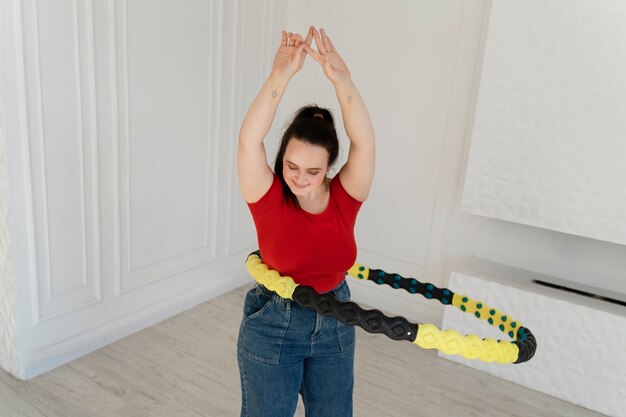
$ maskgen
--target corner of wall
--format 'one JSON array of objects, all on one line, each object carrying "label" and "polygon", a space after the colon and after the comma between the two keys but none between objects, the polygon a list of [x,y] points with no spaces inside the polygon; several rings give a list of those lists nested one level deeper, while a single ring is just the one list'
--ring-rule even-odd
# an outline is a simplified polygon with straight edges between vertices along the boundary
[{"label": "corner of wall", "polygon": [[6,137],[4,125],[4,116],[2,82],[0,85],[0,367],[15,376],[19,377],[19,358],[17,348],[15,295],[14,280],[10,252],[10,236],[8,224],[8,189],[6,151]]}]

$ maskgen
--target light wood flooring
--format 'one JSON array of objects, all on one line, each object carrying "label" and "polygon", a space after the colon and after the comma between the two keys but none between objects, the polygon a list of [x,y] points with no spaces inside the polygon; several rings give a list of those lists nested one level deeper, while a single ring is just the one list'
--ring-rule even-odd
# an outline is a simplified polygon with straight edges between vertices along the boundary
[{"label": "light wood flooring", "polygon": [[[0,370],[0,417],[160,417],[239,416],[240,390],[236,354],[236,340],[246,286],[219,297],[28,381],[20,381]],[[371,335],[357,328],[357,347],[355,371],[354,415],[358,417],[444,417],[479,416],[596,417],[601,415],[438,357],[434,351],[422,350],[407,342],[394,342],[382,335]],[[300,402],[296,416],[303,417],[304,412]]]}]

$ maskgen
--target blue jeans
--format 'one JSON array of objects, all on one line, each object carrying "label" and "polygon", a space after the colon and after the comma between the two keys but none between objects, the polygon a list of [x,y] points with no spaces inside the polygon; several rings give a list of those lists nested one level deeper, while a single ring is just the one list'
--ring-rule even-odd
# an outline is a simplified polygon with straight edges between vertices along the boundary
[{"label": "blue jeans", "polygon": [[[247,294],[244,305],[244,314],[240,328],[237,351],[241,382],[242,398],[241,417],[292,417],[296,409],[299,393],[302,397],[307,417],[351,417],[354,367],[355,328],[345,325],[335,318],[321,316],[311,309],[301,307],[297,303],[284,299],[257,283]],[[350,297],[349,285],[344,281],[331,292],[341,301],[348,301]]]}]

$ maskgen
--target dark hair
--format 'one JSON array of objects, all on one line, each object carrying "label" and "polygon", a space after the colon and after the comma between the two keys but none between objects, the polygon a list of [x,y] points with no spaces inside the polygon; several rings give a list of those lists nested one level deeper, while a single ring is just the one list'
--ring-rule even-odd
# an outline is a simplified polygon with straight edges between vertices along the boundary
[{"label": "dark hair", "polygon": [[274,171],[279,178],[283,186],[283,193],[285,200],[299,206],[297,199],[287,184],[283,176],[283,161],[287,146],[291,139],[296,138],[310,144],[320,146],[327,150],[329,155],[328,162],[328,167],[332,166],[338,157],[339,149],[339,143],[334,123],[334,119],[330,110],[318,107],[316,104],[309,106],[305,106],[296,111],[292,121],[283,134],[275,162]]}]

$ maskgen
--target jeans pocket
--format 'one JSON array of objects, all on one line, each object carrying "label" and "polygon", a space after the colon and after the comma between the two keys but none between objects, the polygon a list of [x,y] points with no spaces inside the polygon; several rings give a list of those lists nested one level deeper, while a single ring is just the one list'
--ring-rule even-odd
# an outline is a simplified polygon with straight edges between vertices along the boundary
[{"label": "jeans pocket", "polygon": [[338,341],[340,348],[341,352],[345,352],[354,349],[355,343],[355,326],[351,325],[347,325],[338,320],[337,321],[337,326],[336,328]]},{"label": "jeans pocket", "polygon": [[251,303],[251,307],[244,319],[240,331],[238,349],[240,354],[259,361],[270,364],[279,364],[281,351],[284,337],[288,327],[291,313],[291,306],[279,300],[270,299],[262,294],[256,296],[266,299],[262,306],[260,302],[255,304]]},{"label": "jeans pocket", "polygon": [[244,314],[245,320],[250,320],[257,316],[262,315],[264,311],[271,303],[271,299],[265,295],[260,293],[255,289],[251,289],[253,290],[248,291],[244,304]]}]

